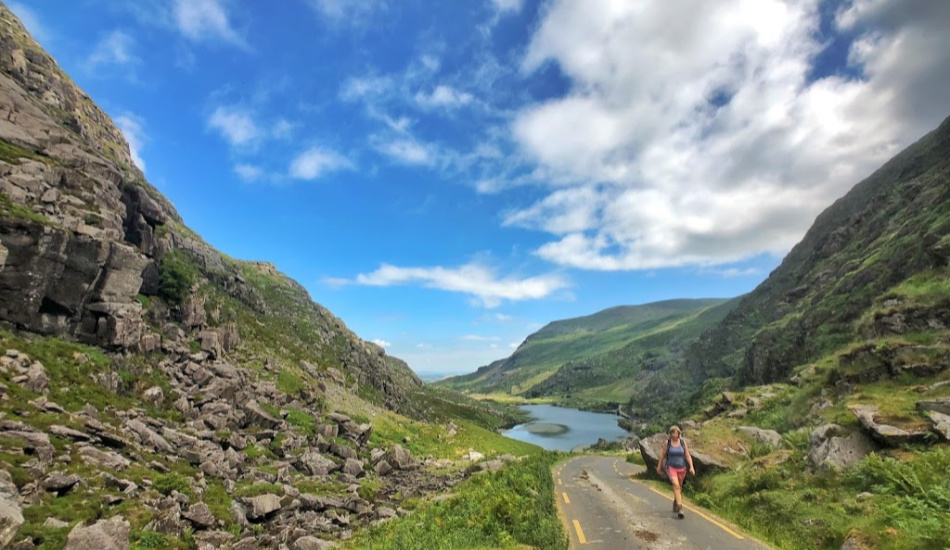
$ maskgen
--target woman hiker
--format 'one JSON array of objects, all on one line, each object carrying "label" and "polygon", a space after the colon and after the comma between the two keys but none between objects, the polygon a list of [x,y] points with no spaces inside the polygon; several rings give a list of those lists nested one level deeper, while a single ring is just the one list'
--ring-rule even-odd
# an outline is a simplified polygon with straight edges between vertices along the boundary
[{"label": "woman hiker", "polygon": [[668,476],[673,486],[674,494],[673,510],[682,518],[682,484],[686,477],[687,463],[690,475],[695,475],[692,458],[686,442],[681,436],[681,429],[677,426],[672,426],[669,431],[669,437],[666,445],[661,454],[657,467],[657,474],[662,475],[661,469],[665,463]]}]

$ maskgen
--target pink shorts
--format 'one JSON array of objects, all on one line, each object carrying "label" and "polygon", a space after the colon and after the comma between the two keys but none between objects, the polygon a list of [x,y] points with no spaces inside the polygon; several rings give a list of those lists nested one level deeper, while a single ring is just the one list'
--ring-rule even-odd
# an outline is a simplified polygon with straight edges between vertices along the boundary
[{"label": "pink shorts", "polygon": [[679,478],[679,483],[682,487],[682,485],[686,477],[687,470],[685,467],[681,468],[668,467],[667,470],[668,476],[671,480],[675,477]]}]

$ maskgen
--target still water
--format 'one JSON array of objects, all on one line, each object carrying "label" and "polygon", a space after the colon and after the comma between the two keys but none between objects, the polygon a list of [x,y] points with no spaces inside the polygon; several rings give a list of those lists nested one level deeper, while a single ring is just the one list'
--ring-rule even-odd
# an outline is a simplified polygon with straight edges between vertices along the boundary
[{"label": "still water", "polygon": [[526,411],[535,419],[529,423],[521,424],[501,433],[508,437],[537,445],[548,450],[569,451],[579,446],[593,445],[601,438],[611,441],[623,438],[628,433],[617,425],[618,416],[611,414],[595,413],[547,405],[525,405],[520,408]]}]

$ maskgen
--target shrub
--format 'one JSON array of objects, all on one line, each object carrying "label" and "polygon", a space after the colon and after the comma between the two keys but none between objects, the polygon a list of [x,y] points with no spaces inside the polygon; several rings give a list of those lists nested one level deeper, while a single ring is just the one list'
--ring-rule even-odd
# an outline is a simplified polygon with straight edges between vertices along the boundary
[{"label": "shrub", "polygon": [[159,288],[159,296],[170,304],[179,306],[183,304],[198,275],[197,269],[183,253],[175,251],[164,254],[159,262],[159,273],[160,277]]}]

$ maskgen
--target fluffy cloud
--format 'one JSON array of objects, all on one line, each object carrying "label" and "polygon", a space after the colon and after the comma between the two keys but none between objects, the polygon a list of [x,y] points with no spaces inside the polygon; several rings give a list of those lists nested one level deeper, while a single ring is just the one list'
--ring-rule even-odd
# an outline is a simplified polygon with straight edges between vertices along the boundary
[{"label": "fluffy cloud", "polygon": [[458,91],[449,86],[443,85],[438,85],[432,92],[427,94],[420,91],[415,96],[415,101],[424,108],[452,108],[462,106],[471,103],[474,99],[472,95],[468,93]]},{"label": "fluffy cloud", "polygon": [[376,139],[376,149],[380,152],[401,164],[427,166],[433,166],[437,162],[439,155],[437,148],[433,145],[420,142],[413,139],[405,138],[391,139],[393,140]]},{"label": "fluffy cloud", "polygon": [[475,297],[478,304],[488,308],[498,307],[503,300],[517,301],[542,298],[568,286],[568,281],[557,275],[545,275],[520,279],[514,277],[498,278],[492,269],[476,263],[471,263],[457,268],[433,267],[399,267],[385,264],[372,273],[358,275],[355,280],[349,281],[335,279],[329,282],[336,285],[343,284],[354,284],[383,287],[410,284],[419,284],[425,287],[467,294]]},{"label": "fluffy cloud", "polygon": [[132,159],[135,165],[145,173],[145,163],[141,156],[141,151],[144,146],[146,138],[144,130],[144,124],[141,118],[130,113],[126,113],[115,118],[114,122],[119,128],[129,145]]},{"label": "fluffy cloud", "polygon": [[594,11],[585,0],[554,0],[532,39],[522,65],[528,74],[554,62],[572,85],[567,95],[522,109],[511,126],[515,141],[537,168],[534,175],[552,186],[547,196],[506,216],[505,223],[544,231],[556,237],[536,251],[553,263],[587,269],[618,270],[727,263],[765,252],[784,253],[802,236],[816,214],[904,146],[938,124],[950,111],[950,33],[950,3],[921,0],[856,0],[836,16],[837,29],[857,37],[851,46],[848,71],[830,71],[831,76],[813,79],[825,43],[820,34],[820,0],[762,0],[605,2]]},{"label": "fluffy cloud", "polygon": [[114,31],[102,39],[96,46],[87,60],[87,67],[92,70],[101,65],[127,65],[139,63],[141,60],[132,51],[134,44],[134,40],[131,35],[121,31]]},{"label": "fluffy cloud", "polygon": [[316,180],[331,172],[352,168],[352,164],[348,159],[333,151],[319,147],[312,147],[296,157],[290,165],[290,176],[295,179],[308,180]]},{"label": "fluffy cloud", "polygon": [[249,182],[253,182],[258,180],[264,176],[264,171],[259,167],[247,164],[239,164],[234,167],[234,172],[243,180]]},{"label": "fluffy cloud", "polygon": [[386,2],[382,0],[309,0],[309,4],[319,15],[335,24],[359,24],[375,12],[386,8]]},{"label": "fluffy cloud", "polygon": [[264,137],[266,133],[257,123],[250,112],[237,107],[219,106],[211,116],[208,123],[209,127],[216,130],[233,146],[241,146],[252,145]]},{"label": "fluffy cloud", "polygon": [[490,0],[496,10],[500,12],[520,12],[524,4],[524,0]]},{"label": "fluffy cloud", "polygon": [[210,41],[222,42],[246,48],[246,42],[233,28],[224,0],[174,0],[173,13],[173,19],[179,31],[187,38],[195,42]]},{"label": "fluffy cloud", "polygon": [[383,348],[388,348],[392,346],[392,343],[386,341],[381,339],[375,339],[371,342]]}]

